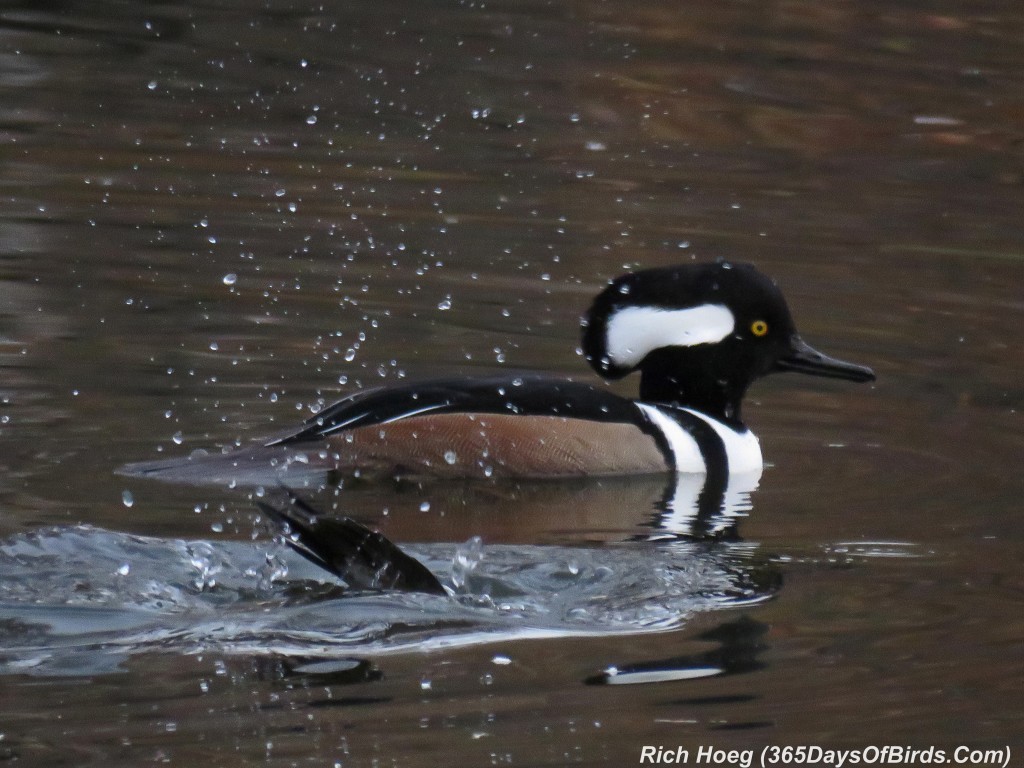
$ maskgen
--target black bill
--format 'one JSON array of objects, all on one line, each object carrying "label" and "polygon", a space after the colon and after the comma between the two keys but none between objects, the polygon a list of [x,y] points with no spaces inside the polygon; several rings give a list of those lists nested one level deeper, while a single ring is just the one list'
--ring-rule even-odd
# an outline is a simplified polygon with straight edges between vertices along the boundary
[{"label": "black bill", "polygon": [[793,336],[788,354],[776,362],[776,371],[790,371],[825,377],[861,382],[873,381],[876,377],[872,369],[826,356],[805,343],[799,336]]}]

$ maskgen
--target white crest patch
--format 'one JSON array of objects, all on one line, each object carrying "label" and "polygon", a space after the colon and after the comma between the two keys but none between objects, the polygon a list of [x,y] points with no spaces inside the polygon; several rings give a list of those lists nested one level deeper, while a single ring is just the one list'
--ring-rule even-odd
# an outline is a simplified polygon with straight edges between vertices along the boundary
[{"label": "white crest patch", "polygon": [[626,307],[611,315],[606,325],[606,353],[611,363],[623,368],[630,368],[640,363],[649,353],[658,348],[676,346],[686,347],[719,342],[733,332],[736,319],[727,307],[717,304],[704,304],[684,309],[665,309],[653,307]]}]

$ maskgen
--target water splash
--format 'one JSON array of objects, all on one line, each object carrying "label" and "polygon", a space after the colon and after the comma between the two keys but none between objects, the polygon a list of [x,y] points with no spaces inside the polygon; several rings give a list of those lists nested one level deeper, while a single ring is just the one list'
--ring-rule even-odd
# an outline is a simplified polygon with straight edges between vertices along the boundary
[{"label": "water splash", "polygon": [[523,638],[642,632],[677,627],[699,612],[758,602],[771,595],[770,579],[759,578],[747,551],[681,542],[637,542],[604,547],[486,546],[476,537],[460,545],[425,545],[405,548],[454,589],[453,596],[353,591],[285,548],[280,541],[208,542],[138,537],[82,526],[41,530],[16,536],[0,544],[0,657],[6,666],[43,674],[91,674],[101,668],[112,669],[132,654],[157,650],[182,653],[216,652],[336,657],[430,649]]},{"label": "water splash", "polygon": [[456,550],[451,571],[451,581],[456,590],[462,590],[466,585],[467,578],[472,574],[480,563],[483,555],[482,539],[478,536],[474,536]]}]

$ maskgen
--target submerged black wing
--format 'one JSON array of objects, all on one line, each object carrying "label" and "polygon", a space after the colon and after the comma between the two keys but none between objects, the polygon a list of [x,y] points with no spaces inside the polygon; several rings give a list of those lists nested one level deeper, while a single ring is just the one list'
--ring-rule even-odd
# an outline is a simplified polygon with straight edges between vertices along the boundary
[{"label": "submerged black wing", "polygon": [[280,509],[259,501],[259,508],[272,519],[289,530],[285,537],[289,546],[309,561],[344,580],[350,585],[359,589],[389,590],[446,595],[445,589],[431,571],[384,536],[349,518],[324,518],[298,496],[289,490],[291,505]]},{"label": "submerged black wing", "polygon": [[320,439],[341,431],[382,424],[413,416],[448,413],[481,413],[571,417],[607,422],[635,423],[638,414],[633,402],[602,388],[576,382],[536,376],[522,375],[496,378],[425,381],[355,393],[326,408],[307,421],[298,432],[271,441],[266,445],[280,445]]}]

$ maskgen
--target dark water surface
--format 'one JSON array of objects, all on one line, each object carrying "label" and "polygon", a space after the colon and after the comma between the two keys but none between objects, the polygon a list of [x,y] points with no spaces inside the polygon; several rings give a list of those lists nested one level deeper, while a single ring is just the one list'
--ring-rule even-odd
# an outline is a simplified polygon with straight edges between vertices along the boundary
[{"label": "dark water surface", "polygon": [[[778,745],[1014,748],[1019,763],[1024,705],[1024,587],[1021,525],[1024,385],[1024,14],[1013,3],[735,2],[183,3],[54,2],[6,2],[0,9],[0,759],[28,765],[321,765],[368,766],[638,764],[643,745],[752,749]],[[805,338],[828,352],[876,368],[875,386],[778,376],[755,385],[745,410],[769,464],[729,542],[647,542],[664,488],[650,480],[513,486],[491,483],[309,491],[317,505],[360,516],[428,562],[457,593],[453,599],[344,594],[271,540],[252,503],[261,490],[170,486],[113,475],[120,464],[247,442],[296,423],[344,392],[417,377],[526,370],[591,379],[578,349],[578,317],[606,280],[627,268],[722,257],[753,261],[781,282]]]}]

